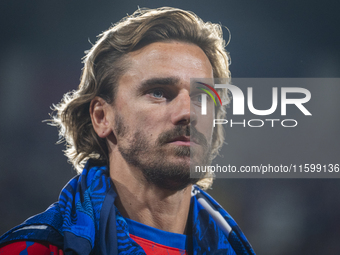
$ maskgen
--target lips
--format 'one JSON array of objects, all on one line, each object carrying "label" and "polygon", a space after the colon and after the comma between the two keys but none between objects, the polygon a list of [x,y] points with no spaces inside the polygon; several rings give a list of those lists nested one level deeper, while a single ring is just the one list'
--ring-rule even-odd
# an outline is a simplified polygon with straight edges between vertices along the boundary
[{"label": "lips", "polygon": [[180,145],[190,145],[190,142],[198,144],[196,143],[198,142],[194,139],[190,139],[190,136],[178,136],[180,137],[176,137],[170,140],[168,143],[174,143]]},{"label": "lips", "polygon": [[188,142],[189,141],[190,143],[190,137],[188,136],[181,136],[174,138],[169,141],[170,142],[181,141]]},{"label": "lips", "polygon": [[207,146],[207,141],[205,137],[202,133],[198,132],[196,128],[194,126],[186,125],[188,126],[177,125],[175,128],[161,133],[158,139],[157,140],[157,144],[161,146],[168,144],[183,145],[183,146],[198,145],[205,147]]}]

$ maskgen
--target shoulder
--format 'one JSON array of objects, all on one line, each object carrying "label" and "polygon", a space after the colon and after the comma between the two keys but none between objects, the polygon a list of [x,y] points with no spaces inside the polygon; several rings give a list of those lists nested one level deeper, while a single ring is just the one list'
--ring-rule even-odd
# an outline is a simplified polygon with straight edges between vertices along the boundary
[{"label": "shoulder", "polygon": [[0,247],[0,254],[3,255],[17,255],[21,254],[34,255],[48,255],[52,254],[59,255],[64,255],[63,251],[56,246],[53,245],[47,242],[22,241],[16,241],[11,243],[10,243]]}]

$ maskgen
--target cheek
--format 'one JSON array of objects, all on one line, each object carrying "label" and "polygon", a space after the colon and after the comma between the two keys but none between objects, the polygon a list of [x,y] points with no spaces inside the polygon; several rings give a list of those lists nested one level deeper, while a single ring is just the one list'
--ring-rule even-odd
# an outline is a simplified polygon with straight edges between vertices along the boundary
[{"label": "cheek", "polygon": [[130,112],[126,113],[127,118],[131,127],[136,130],[137,129],[141,130],[142,132],[151,136],[154,134],[156,135],[160,132],[166,128],[162,126],[165,122],[164,121],[165,116],[154,110],[150,111],[147,109],[132,109],[131,107]]},{"label": "cheek", "polygon": [[203,134],[204,134],[208,141],[211,141],[212,137],[213,129],[213,122],[214,118],[213,114],[208,114],[206,115],[199,115],[197,119],[197,123],[196,127],[199,132]]}]

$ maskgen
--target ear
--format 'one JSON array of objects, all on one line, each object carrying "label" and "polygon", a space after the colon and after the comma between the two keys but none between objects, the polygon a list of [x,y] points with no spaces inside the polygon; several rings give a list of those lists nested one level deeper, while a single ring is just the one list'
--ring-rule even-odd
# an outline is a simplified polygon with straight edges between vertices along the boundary
[{"label": "ear", "polygon": [[112,133],[112,124],[110,120],[113,119],[111,115],[113,111],[109,104],[103,99],[100,97],[96,97],[91,101],[90,106],[90,110],[89,108],[92,124],[94,129],[98,136],[102,138],[106,138],[108,136]]}]

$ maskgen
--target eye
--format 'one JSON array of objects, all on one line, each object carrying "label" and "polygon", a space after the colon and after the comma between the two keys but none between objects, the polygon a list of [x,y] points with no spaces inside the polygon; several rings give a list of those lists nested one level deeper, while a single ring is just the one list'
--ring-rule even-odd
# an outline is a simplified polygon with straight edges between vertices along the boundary
[{"label": "eye", "polygon": [[201,103],[202,101],[202,94],[199,94],[197,97],[198,102]]},{"label": "eye", "polygon": [[164,101],[168,102],[172,100],[176,97],[177,93],[177,91],[171,88],[165,86],[161,87],[162,88],[156,87],[148,90],[143,94],[147,95],[148,98],[156,102],[164,102]]},{"label": "eye", "polygon": [[192,95],[191,98],[192,101],[198,103],[202,103],[202,94],[194,94],[196,95]]},{"label": "eye", "polygon": [[154,90],[150,93],[153,97],[158,98],[163,98],[164,96],[164,92],[162,90],[156,89]]}]

